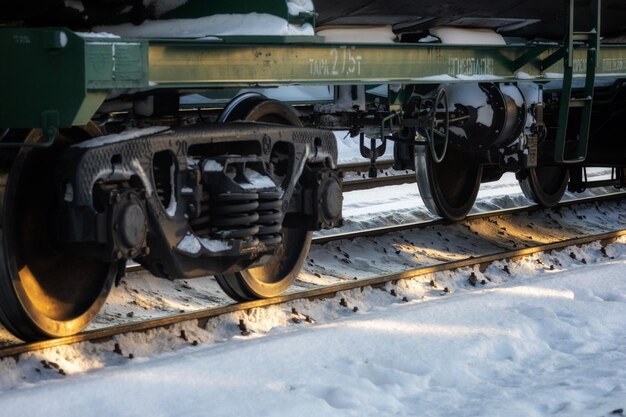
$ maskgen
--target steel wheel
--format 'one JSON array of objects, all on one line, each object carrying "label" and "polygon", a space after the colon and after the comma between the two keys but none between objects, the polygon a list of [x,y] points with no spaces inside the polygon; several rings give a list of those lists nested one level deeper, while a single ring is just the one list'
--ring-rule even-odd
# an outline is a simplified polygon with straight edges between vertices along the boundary
[{"label": "steel wheel", "polygon": [[449,146],[441,163],[436,163],[429,148],[425,146],[415,146],[415,155],[417,182],[420,194],[425,205],[432,213],[447,219],[456,220],[463,219],[470,211],[475,201],[480,185],[483,167],[478,164],[468,160],[469,156]]},{"label": "steel wheel", "polygon": [[[59,153],[72,141],[69,136],[76,140],[84,139],[91,136],[79,129],[74,129],[59,137],[54,147],[44,149],[21,149],[10,167],[4,167],[0,175],[0,321],[15,335],[25,340],[33,340],[71,335],[80,331],[93,319],[103,304],[115,278],[116,270],[115,264],[74,256],[55,240],[54,218],[58,193],[54,179]],[[41,130],[32,130],[27,138],[28,143],[41,140]]]},{"label": "steel wheel", "polygon": [[[249,268],[239,272],[217,275],[216,279],[221,288],[232,298],[238,301],[243,301],[277,296],[286,291],[297,277],[303,265],[311,245],[312,233],[302,228],[291,228],[283,227],[283,238],[282,251],[274,256],[261,266]],[[291,108],[275,100],[269,100],[258,94],[251,93],[237,98],[224,110],[218,121],[225,122],[237,120],[254,121],[296,126],[302,126],[299,118]]]},{"label": "steel wheel", "polygon": [[244,301],[277,296],[285,292],[297,277],[304,263],[310,247],[312,236],[312,232],[301,229],[289,229],[283,228],[283,249],[281,253],[271,258],[268,262],[261,266],[247,269],[239,272],[220,275],[216,276],[218,284],[233,300]]},{"label": "steel wheel", "polygon": [[552,207],[560,202],[565,192],[569,179],[569,172],[567,168],[562,166],[542,166],[540,167],[532,168],[524,171],[518,175],[520,186],[525,196],[530,200],[545,207]]}]

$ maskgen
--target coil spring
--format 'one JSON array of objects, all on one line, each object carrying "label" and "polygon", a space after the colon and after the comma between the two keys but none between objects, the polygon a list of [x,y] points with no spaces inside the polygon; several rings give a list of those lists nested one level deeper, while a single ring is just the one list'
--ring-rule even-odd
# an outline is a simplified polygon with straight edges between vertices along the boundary
[{"label": "coil spring", "polygon": [[266,245],[274,245],[282,242],[282,226],[280,222],[282,217],[281,207],[282,203],[280,191],[267,191],[259,193],[225,193],[210,197],[206,192],[200,203],[200,216],[189,221],[190,226],[198,236],[210,236],[220,239],[236,239],[249,240],[253,238],[257,238]]},{"label": "coil spring", "polygon": [[212,197],[209,211],[211,216],[211,234],[216,235],[222,239],[242,239],[251,238],[259,232],[260,227],[256,224],[261,216],[256,210],[259,208],[258,193],[224,193]]},{"label": "coil spring", "polygon": [[281,194],[279,191],[259,192],[259,205],[258,209],[259,217],[258,223],[260,227],[257,237],[264,243],[267,245],[272,245],[282,243],[282,233],[281,235],[282,226],[280,222],[282,217],[281,205],[282,206]]}]

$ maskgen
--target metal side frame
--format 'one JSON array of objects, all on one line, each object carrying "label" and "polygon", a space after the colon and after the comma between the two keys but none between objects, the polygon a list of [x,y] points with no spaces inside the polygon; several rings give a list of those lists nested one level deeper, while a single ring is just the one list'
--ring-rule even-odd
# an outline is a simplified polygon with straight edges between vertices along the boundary
[{"label": "metal side frame", "polygon": [[[567,69],[572,68],[572,77],[584,78],[588,73],[587,50],[577,49],[565,57],[562,44],[532,44],[497,46],[422,44],[332,44],[320,42],[320,38],[284,37],[228,37],[212,40],[145,40],[80,36],[64,28],[27,29],[17,28],[0,28],[0,49],[3,59],[0,69],[0,125],[4,128],[43,128],[49,137],[53,137],[56,129],[86,124],[109,95],[121,91],[159,89],[205,89],[231,87],[268,87],[282,85],[395,84],[421,84],[499,82],[546,82],[564,78]],[[597,55],[596,79],[626,77],[626,45],[604,45]],[[564,58],[571,60],[572,66],[564,63]]]}]

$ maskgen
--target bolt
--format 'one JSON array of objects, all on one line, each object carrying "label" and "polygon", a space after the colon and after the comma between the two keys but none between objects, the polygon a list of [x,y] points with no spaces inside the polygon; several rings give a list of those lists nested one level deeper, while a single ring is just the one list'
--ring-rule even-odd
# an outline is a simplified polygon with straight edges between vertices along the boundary
[{"label": "bolt", "polygon": [[117,251],[116,253],[116,257],[119,261],[120,260],[123,258],[123,253],[121,251]]},{"label": "bolt", "polygon": [[148,256],[151,252],[150,248],[146,246],[147,247],[143,248],[142,253],[144,256]]}]

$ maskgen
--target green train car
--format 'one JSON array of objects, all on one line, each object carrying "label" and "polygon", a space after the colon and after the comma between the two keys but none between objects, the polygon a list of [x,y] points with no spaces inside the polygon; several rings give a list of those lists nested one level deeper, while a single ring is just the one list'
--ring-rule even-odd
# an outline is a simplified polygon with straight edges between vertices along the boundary
[{"label": "green train car", "polygon": [[[127,262],[133,259],[159,278],[176,279],[213,275],[227,294],[237,301],[281,295],[296,278],[307,255],[313,232],[341,225],[342,181],[333,129],[347,129],[363,143],[363,151],[374,167],[381,148],[367,149],[364,135],[393,143],[396,168],[415,170],[420,193],[428,208],[441,217],[458,220],[470,211],[481,183],[497,180],[504,172],[515,172],[527,197],[548,207],[557,203],[567,188],[577,192],[594,185],[586,181],[585,168],[595,166],[612,167],[615,173],[612,185],[624,187],[626,156],[621,117],[626,110],[626,8],[620,0],[551,2],[373,1],[284,0],[216,2],[201,0],[84,0],[3,2],[0,20],[0,294],[0,323],[24,341],[71,335],[86,327],[102,306],[111,287],[124,276]],[[300,92],[317,85],[330,94],[318,98]]]}]

